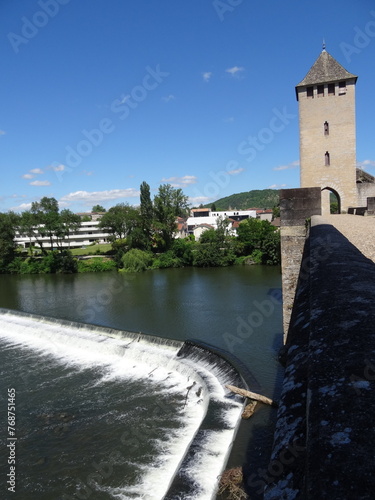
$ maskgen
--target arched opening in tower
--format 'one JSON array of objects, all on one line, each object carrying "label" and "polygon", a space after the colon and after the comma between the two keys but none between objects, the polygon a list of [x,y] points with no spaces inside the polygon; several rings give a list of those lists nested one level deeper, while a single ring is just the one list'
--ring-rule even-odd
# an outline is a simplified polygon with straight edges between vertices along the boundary
[{"label": "arched opening in tower", "polygon": [[326,206],[322,208],[324,213],[335,214],[341,214],[341,199],[339,193],[334,189],[330,187],[326,187],[322,189],[322,202]]}]

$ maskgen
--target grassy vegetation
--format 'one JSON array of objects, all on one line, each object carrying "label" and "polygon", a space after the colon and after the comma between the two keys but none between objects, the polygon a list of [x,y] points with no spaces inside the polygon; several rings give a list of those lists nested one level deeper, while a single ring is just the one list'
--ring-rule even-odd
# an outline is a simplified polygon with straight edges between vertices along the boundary
[{"label": "grassy vegetation", "polygon": [[103,272],[116,270],[116,264],[113,260],[105,259],[98,257],[93,257],[95,258],[84,260],[78,260],[78,273],[95,272]]},{"label": "grassy vegetation", "polygon": [[71,252],[73,256],[82,256],[91,255],[106,254],[106,252],[111,250],[113,246],[109,243],[107,244],[97,244],[88,246],[85,248],[79,248],[71,249]]}]

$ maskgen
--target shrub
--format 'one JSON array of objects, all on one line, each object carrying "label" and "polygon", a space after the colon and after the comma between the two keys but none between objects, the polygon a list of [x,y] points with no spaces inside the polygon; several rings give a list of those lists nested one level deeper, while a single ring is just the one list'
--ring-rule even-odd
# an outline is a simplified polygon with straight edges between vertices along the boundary
[{"label": "shrub", "polygon": [[251,261],[255,264],[262,264],[263,257],[263,253],[261,250],[257,249],[254,249],[250,256]]},{"label": "shrub", "polygon": [[59,267],[58,272],[64,273],[67,274],[77,273],[78,271],[78,266],[77,259],[74,258],[70,250],[63,250],[59,255]]},{"label": "shrub", "polygon": [[111,271],[116,269],[116,263],[112,260],[105,259],[99,258],[93,257],[95,258],[84,260],[78,260],[78,273],[93,272],[102,272]]},{"label": "shrub", "polygon": [[196,248],[194,252],[194,256],[193,265],[199,267],[219,267],[231,265],[235,262],[235,256],[230,249],[220,248],[215,244],[205,243],[200,243]]},{"label": "shrub", "polygon": [[117,267],[123,267],[122,258],[129,249],[129,247],[128,243],[126,239],[117,239],[119,240],[114,240],[112,243],[112,253],[114,256]]},{"label": "shrub", "polygon": [[159,255],[154,261],[152,265],[152,268],[156,269],[161,268],[173,268],[182,267],[182,263],[179,258],[177,258],[172,250],[170,250],[166,252]]},{"label": "shrub", "polygon": [[141,272],[151,267],[152,261],[152,254],[148,252],[137,249],[132,249],[123,255],[121,260],[123,265],[124,272]]},{"label": "shrub", "polygon": [[21,274],[21,270],[24,262],[24,259],[20,257],[16,257],[7,267],[7,271],[12,274]]},{"label": "shrub", "polygon": [[188,266],[192,265],[193,261],[193,250],[195,246],[195,241],[189,238],[184,239],[175,239],[173,243],[172,248],[173,254],[179,259],[181,266]]},{"label": "shrub", "polygon": [[262,252],[263,254],[262,263],[268,265],[280,265],[281,261],[280,236],[280,234],[278,231],[273,233],[268,234],[266,238],[262,241]]},{"label": "shrub", "polygon": [[64,250],[62,251],[53,251],[42,257],[34,258],[36,257],[29,257],[25,259],[17,257],[7,266],[7,271],[12,274],[37,274],[60,273],[77,273],[77,263],[75,258],[74,258],[69,250]]}]

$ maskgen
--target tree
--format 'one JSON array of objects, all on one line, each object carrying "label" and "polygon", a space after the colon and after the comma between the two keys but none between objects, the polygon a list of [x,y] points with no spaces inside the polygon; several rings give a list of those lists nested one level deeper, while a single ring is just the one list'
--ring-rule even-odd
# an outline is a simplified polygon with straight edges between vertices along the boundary
[{"label": "tree", "polygon": [[229,231],[230,222],[228,218],[217,217],[217,222],[216,237],[217,241],[222,247],[225,246],[228,241]]},{"label": "tree", "polygon": [[281,261],[280,236],[280,231],[273,231],[275,232],[268,233],[264,239],[262,243],[262,248],[261,246],[262,254],[262,264],[271,265],[280,265]]},{"label": "tree", "polygon": [[154,212],[150,194],[150,186],[146,182],[142,182],[140,189],[140,206],[141,226],[141,230],[143,234],[143,238],[139,236],[140,244],[140,248],[149,248],[151,242],[152,228]]},{"label": "tree", "polygon": [[248,218],[241,222],[237,230],[238,235],[238,239],[244,246],[244,250],[245,254],[250,254],[253,250],[261,248],[262,242],[269,233],[274,232],[276,228],[271,225],[269,221],[252,218]]},{"label": "tree", "polygon": [[120,203],[110,208],[102,217],[99,223],[99,227],[108,230],[112,235],[112,239],[124,239],[131,235],[132,230],[140,223],[139,213],[137,209],[128,205],[129,204]]},{"label": "tree", "polygon": [[330,205],[330,213],[333,214],[337,214],[339,209],[339,205],[338,202],[334,201],[336,202],[331,202]]},{"label": "tree", "polygon": [[97,204],[92,207],[92,212],[106,212],[106,209],[101,205]]},{"label": "tree", "polygon": [[30,244],[29,242],[30,253],[33,254],[33,250],[34,240],[36,241],[40,248],[43,253],[46,253],[43,247],[43,241],[40,236],[38,229],[38,225],[35,218],[35,215],[30,212],[32,211],[24,211],[19,218],[17,228],[21,236],[28,236]]},{"label": "tree", "polygon": [[218,218],[217,221],[217,229],[209,229],[202,233],[194,255],[194,265],[201,267],[210,267],[225,266],[233,264],[235,257],[232,247],[232,237],[229,236],[229,227],[230,223],[228,219]]},{"label": "tree", "polygon": [[173,203],[172,203],[176,218],[177,217],[181,217],[186,218],[189,214],[190,210],[188,200],[188,196],[183,193],[182,189],[178,188],[179,189],[173,189],[172,187],[172,195]]},{"label": "tree", "polygon": [[204,231],[201,235],[199,239],[199,242],[202,244],[209,243],[213,243],[217,242],[217,234],[215,229],[213,228],[212,228]]},{"label": "tree", "polygon": [[65,209],[59,212],[58,201],[54,198],[43,197],[39,202],[32,202],[31,210],[23,212],[18,221],[17,226],[20,234],[29,237],[31,250],[35,240],[41,249],[43,254],[47,253],[43,245],[43,238],[48,237],[50,241],[50,247],[52,251],[54,244],[58,247],[61,253],[63,249],[62,243],[65,238],[69,238],[70,233],[77,230],[80,225],[81,221],[80,217],[69,210]]},{"label": "tree", "polygon": [[216,206],[216,205],[214,202],[211,206],[211,210],[212,212],[216,212],[217,211]]},{"label": "tree", "polygon": [[80,226],[81,222],[81,218],[77,215],[72,212],[68,209],[63,209],[60,214],[60,220],[63,227],[61,236],[63,238],[67,237],[69,243],[69,236],[71,232],[77,231]]},{"label": "tree", "polygon": [[42,237],[48,237],[50,241],[50,248],[53,249],[53,239],[56,238],[56,243],[58,246],[58,240],[63,234],[63,227],[60,219],[58,203],[56,199],[54,198],[43,197],[39,202],[33,202],[30,211],[33,217],[35,226],[38,226],[38,231]]},{"label": "tree", "polygon": [[16,221],[17,217],[12,211],[8,213],[0,213],[0,272],[6,272],[7,266],[11,263],[14,258],[15,254],[15,248],[16,246],[14,242]]},{"label": "tree", "polygon": [[159,250],[168,250],[173,242],[175,232],[177,227],[176,222],[176,217],[185,217],[189,211],[188,202],[188,198],[181,189],[174,188],[169,184],[159,185],[158,193],[154,198],[154,235],[156,244]]}]

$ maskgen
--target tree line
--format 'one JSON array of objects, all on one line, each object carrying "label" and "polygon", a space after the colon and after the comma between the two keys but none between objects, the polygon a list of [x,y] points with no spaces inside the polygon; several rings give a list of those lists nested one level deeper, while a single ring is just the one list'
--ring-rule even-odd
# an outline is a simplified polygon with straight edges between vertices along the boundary
[{"label": "tree line", "polygon": [[[96,263],[93,270],[103,270],[117,268],[126,271],[137,271],[150,268],[177,267],[194,265],[202,267],[231,265],[235,263],[250,262],[268,264],[280,264],[279,234],[269,222],[255,219],[247,219],[239,225],[236,238],[229,233],[229,220],[218,220],[218,229],[209,229],[202,234],[199,242],[195,242],[192,236],[182,239],[175,239],[177,217],[186,218],[189,214],[188,198],[181,189],[173,187],[169,184],[160,185],[152,201],[149,184],[142,182],[140,189],[140,204],[137,208],[121,202],[107,211],[100,205],[93,206],[93,211],[104,212],[98,226],[109,234],[111,245],[110,255],[114,262],[100,264]],[[12,212],[0,213],[0,272],[5,273],[74,272],[91,270],[90,266],[78,263],[69,250],[69,238],[78,230],[82,221],[81,217],[67,209],[59,210],[58,202],[53,198],[44,197],[38,202],[33,202],[30,209],[18,214]],[[16,233],[29,239],[28,257],[23,254],[21,249],[17,248],[14,240]],[[49,249],[44,246],[47,238]]]}]

